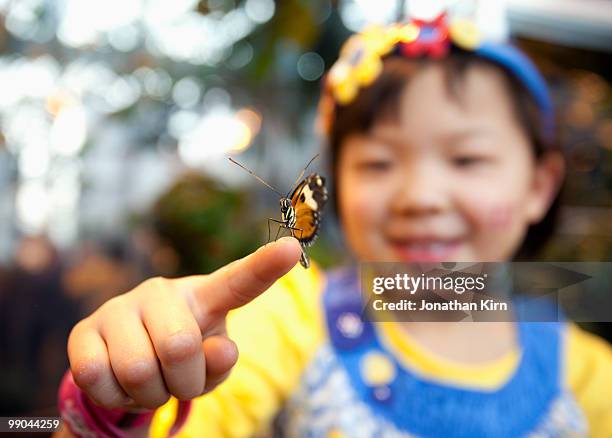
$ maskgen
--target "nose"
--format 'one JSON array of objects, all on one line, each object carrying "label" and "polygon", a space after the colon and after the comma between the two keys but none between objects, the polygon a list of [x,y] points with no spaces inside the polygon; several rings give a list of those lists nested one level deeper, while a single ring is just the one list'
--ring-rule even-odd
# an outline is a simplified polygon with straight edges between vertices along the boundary
[{"label": "nose", "polygon": [[426,163],[408,165],[405,170],[396,178],[395,185],[394,195],[392,199],[392,210],[395,214],[408,215],[434,215],[443,212],[450,204],[450,184],[446,179],[442,171],[436,166]]}]

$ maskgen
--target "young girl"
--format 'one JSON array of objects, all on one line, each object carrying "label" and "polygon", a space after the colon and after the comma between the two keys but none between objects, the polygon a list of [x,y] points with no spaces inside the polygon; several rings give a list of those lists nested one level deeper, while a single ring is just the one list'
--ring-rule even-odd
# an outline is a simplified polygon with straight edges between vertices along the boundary
[{"label": "young girl", "polygon": [[[279,431],[290,436],[335,437],[426,436],[612,436],[612,354],[608,345],[568,323],[371,323],[360,318],[362,305],[355,269],[326,274],[313,266],[308,270],[296,265],[302,252],[294,238],[283,238],[209,275],[175,279],[155,278],[108,302],[72,330],[67,348],[71,365],[60,390],[60,408],[71,433],[78,436],[123,436],[248,437]],[[321,106],[322,124],[329,138],[336,190],[335,205],[349,247],[358,261],[504,261],[529,254],[543,241],[563,177],[563,161],[553,142],[552,109],[546,88],[536,68],[514,47],[482,42],[475,27],[464,21],[451,23],[443,16],[431,23],[417,22],[368,30],[349,39],[327,78]]]}]

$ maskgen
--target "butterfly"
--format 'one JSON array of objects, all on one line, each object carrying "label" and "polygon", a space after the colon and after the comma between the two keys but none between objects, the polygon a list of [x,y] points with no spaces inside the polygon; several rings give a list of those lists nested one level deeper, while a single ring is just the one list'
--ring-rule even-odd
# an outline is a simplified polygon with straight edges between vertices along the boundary
[{"label": "butterfly", "polygon": [[328,198],[324,177],[316,173],[311,173],[307,178],[302,179],[308,167],[320,154],[316,154],[305,166],[296,180],[292,189],[285,196],[253,172],[229,156],[230,161],[239,166],[252,175],[259,181],[280,196],[280,220],[268,217],[268,241],[270,241],[270,221],[279,225],[275,239],[277,239],[281,229],[288,229],[293,237],[299,241],[302,247],[302,254],[300,260],[301,265],[305,268],[309,268],[310,261],[305,249],[313,244],[317,237],[320,226],[323,208]]}]

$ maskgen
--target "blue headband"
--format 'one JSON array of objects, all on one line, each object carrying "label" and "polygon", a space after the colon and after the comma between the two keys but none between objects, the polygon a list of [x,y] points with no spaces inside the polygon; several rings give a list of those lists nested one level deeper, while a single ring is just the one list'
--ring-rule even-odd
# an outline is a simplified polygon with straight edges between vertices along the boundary
[{"label": "blue headband", "polygon": [[489,43],[484,43],[473,51],[475,54],[483,58],[493,62],[502,67],[516,78],[528,91],[535,101],[542,115],[542,128],[544,136],[549,140],[554,137],[555,127],[555,119],[554,106],[546,82],[538,70],[532,62],[524,53],[514,46],[509,44]]}]

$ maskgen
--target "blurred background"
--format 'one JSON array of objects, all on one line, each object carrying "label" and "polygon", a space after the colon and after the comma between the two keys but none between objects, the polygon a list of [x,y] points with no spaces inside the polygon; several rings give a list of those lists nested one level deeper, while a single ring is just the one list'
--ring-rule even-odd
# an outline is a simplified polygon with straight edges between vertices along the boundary
[{"label": "blurred background", "polygon": [[[369,23],[401,20],[407,12],[425,18],[435,16],[443,5],[477,20],[492,39],[512,36],[534,59],[550,81],[559,110],[562,144],[569,157],[569,174],[558,231],[541,258],[559,261],[612,261],[612,2],[607,0],[483,0],[479,1],[385,0],[0,0],[0,415],[54,415],[57,385],[67,366],[65,343],[70,327],[109,298],[127,290],[148,276],[206,273],[254,249],[267,239],[266,217],[278,217],[278,198],[226,159],[230,153],[282,191],[288,190],[300,169],[324,144],[313,128],[321,75],[331,66],[344,39]],[[343,262],[342,239],[328,209],[322,236],[310,253],[324,267]],[[589,328],[610,338],[609,326],[595,325]],[[326,174],[324,158],[316,165]]]}]

